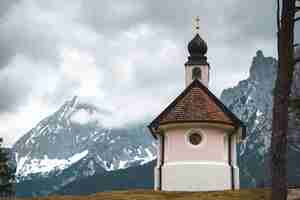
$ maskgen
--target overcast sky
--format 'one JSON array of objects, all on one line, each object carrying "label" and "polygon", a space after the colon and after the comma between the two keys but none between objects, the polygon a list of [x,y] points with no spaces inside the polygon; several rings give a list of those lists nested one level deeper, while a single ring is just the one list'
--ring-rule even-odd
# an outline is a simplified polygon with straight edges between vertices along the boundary
[{"label": "overcast sky", "polygon": [[250,1],[232,0],[219,1],[213,0],[166,0],[160,1],[138,0],[13,0],[0,0],[0,136],[4,137],[6,144],[10,145],[42,119],[58,109],[65,101],[77,94],[82,101],[90,102],[105,110],[118,114],[108,115],[106,121],[109,126],[139,121],[146,121],[157,114],[184,89],[184,64],[187,58],[186,45],[193,36],[191,25],[193,16],[200,16],[200,33],[208,44],[208,60],[211,65],[211,77],[210,88],[218,97],[223,89],[234,86],[241,80],[247,78],[251,61],[257,50],[261,48],[266,56],[275,56],[275,12],[276,6],[274,0],[254,0]]}]

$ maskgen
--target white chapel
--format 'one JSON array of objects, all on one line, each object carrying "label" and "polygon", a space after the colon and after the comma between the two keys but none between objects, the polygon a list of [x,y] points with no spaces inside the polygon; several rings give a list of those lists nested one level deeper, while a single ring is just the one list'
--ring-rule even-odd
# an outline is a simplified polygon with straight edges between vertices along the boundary
[{"label": "white chapel", "polygon": [[246,130],[245,125],[208,89],[209,85],[209,77],[211,69],[206,56],[208,49],[207,43],[201,37],[197,31],[194,37],[188,44],[188,48],[189,56],[184,66],[186,87],[177,98],[166,107],[148,126],[152,134],[158,142],[157,165],[155,169],[155,190],[172,191],[209,191],[233,189],[239,189],[239,169],[237,163],[237,145],[239,141],[245,138]]}]

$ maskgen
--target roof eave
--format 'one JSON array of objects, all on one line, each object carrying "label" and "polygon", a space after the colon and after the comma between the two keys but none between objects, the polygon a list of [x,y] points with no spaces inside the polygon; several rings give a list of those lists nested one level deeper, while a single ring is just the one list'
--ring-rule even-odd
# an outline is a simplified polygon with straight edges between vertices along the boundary
[{"label": "roof eave", "polygon": [[156,134],[156,130],[155,132],[153,125],[152,127],[152,124],[151,124],[147,126],[151,134],[154,138],[155,139],[157,140],[158,139]]}]

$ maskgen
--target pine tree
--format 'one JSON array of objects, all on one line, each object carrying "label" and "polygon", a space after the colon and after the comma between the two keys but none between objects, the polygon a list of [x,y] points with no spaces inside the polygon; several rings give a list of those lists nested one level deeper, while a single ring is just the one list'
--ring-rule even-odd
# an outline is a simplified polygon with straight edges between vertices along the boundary
[{"label": "pine tree", "polygon": [[8,155],[8,151],[6,151],[2,146],[3,140],[4,139],[0,138],[0,197],[9,197],[14,196],[15,191],[14,190],[14,183],[15,177],[14,173],[15,170],[11,167],[9,165],[8,160],[9,162]]}]

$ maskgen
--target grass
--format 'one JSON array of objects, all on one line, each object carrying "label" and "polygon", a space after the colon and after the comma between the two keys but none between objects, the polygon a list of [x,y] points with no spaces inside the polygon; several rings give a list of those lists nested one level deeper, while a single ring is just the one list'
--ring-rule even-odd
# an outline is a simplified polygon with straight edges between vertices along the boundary
[{"label": "grass", "polygon": [[207,192],[156,192],[149,190],[141,190],[123,191],[105,192],[97,193],[92,195],[84,196],[52,196],[40,198],[29,198],[25,200],[266,200],[270,199],[270,190],[266,189],[250,189],[248,190],[229,191]]}]

